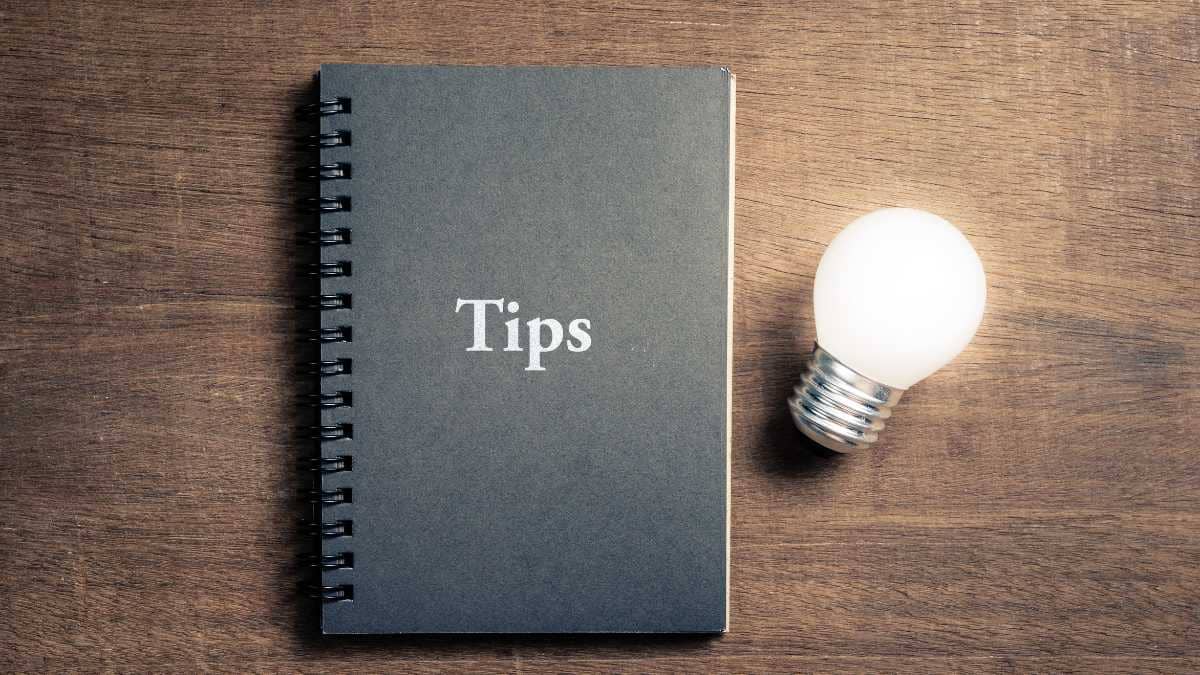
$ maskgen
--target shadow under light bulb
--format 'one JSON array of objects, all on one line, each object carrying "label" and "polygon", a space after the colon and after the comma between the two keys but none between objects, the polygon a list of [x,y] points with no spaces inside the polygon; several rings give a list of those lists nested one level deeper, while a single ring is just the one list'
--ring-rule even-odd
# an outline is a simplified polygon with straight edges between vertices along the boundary
[{"label": "shadow under light bulb", "polygon": [[817,342],[801,380],[788,400],[794,422],[807,437],[836,452],[859,450],[874,442],[904,391],[950,361],[968,345],[981,321],[986,297],[985,273],[977,253],[962,233],[947,221],[926,211],[904,208],[887,208],[868,213],[849,224],[828,246],[816,271],[813,295]]}]

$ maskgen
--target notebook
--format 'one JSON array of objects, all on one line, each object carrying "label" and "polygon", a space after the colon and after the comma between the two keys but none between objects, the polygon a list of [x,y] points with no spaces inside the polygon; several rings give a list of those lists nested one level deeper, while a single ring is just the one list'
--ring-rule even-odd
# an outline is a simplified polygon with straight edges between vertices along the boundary
[{"label": "notebook", "polygon": [[320,224],[309,233],[320,289],[311,303],[320,359],[310,365],[321,392],[312,396],[316,408],[312,534],[320,552],[312,557],[323,633],[577,633],[722,632],[727,628],[728,569],[734,77],[723,68],[513,67],[434,67],[335,64],[320,67],[318,100],[304,110],[320,122],[308,175]]}]

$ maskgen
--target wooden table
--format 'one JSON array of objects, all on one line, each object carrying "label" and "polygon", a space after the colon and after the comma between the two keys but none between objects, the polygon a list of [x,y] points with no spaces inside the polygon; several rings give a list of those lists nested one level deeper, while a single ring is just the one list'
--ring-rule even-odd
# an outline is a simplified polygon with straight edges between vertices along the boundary
[{"label": "wooden table", "polygon": [[[5,278],[0,355],[0,668],[26,670],[594,670],[1181,671],[1200,668],[1200,14],[1195,3],[822,3],[790,8],[759,3],[530,4],[503,12],[485,3],[236,3],[223,0],[182,9],[172,3],[5,3],[0,15],[2,265]],[[295,328],[293,107],[321,61],[507,64],[725,64],[738,75],[735,408],[731,632],[720,638],[525,637],[323,640],[313,635],[313,610],[293,595],[297,516]],[[814,334],[809,303],[813,271],[826,242],[856,215],[887,204],[924,207],[957,223],[977,246],[989,275],[989,309],[975,342],[957,361],[908,393],[878,450],[840,459],[814,455],[791,426],[783,403]]]}]

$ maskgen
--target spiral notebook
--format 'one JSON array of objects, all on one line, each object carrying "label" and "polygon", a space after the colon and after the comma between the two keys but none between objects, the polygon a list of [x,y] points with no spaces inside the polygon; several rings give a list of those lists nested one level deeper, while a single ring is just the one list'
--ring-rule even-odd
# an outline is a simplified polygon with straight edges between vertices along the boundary
[{"label": "spiral notebook", "polygon": [[318,382],[313,529],[322,630],[328,634],[404,633],[722,632],[727,626],[734,77],[723,68],[324,66],[319,73],[319,99],[305,109],[319,124],[310,177],[320,222],[309,239],[317,248],[320,359],[311,367]]}]

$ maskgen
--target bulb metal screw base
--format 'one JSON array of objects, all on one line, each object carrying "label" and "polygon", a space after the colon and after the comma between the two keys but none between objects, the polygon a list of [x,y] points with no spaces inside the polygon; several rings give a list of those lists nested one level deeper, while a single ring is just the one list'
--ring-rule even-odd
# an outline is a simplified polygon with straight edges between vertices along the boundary
[{"label": "bulb metal screw base", "polygon": [[794,393],[788,400],[792,417],[798,429],[809,438],[824,447],[839,453],[848,453],[866,448],[876,441],[893,407],[899,400],[904,390],[885,385],[862,375],[847,366],[816,344],[807,362],[801,382],[794,387]]}]

